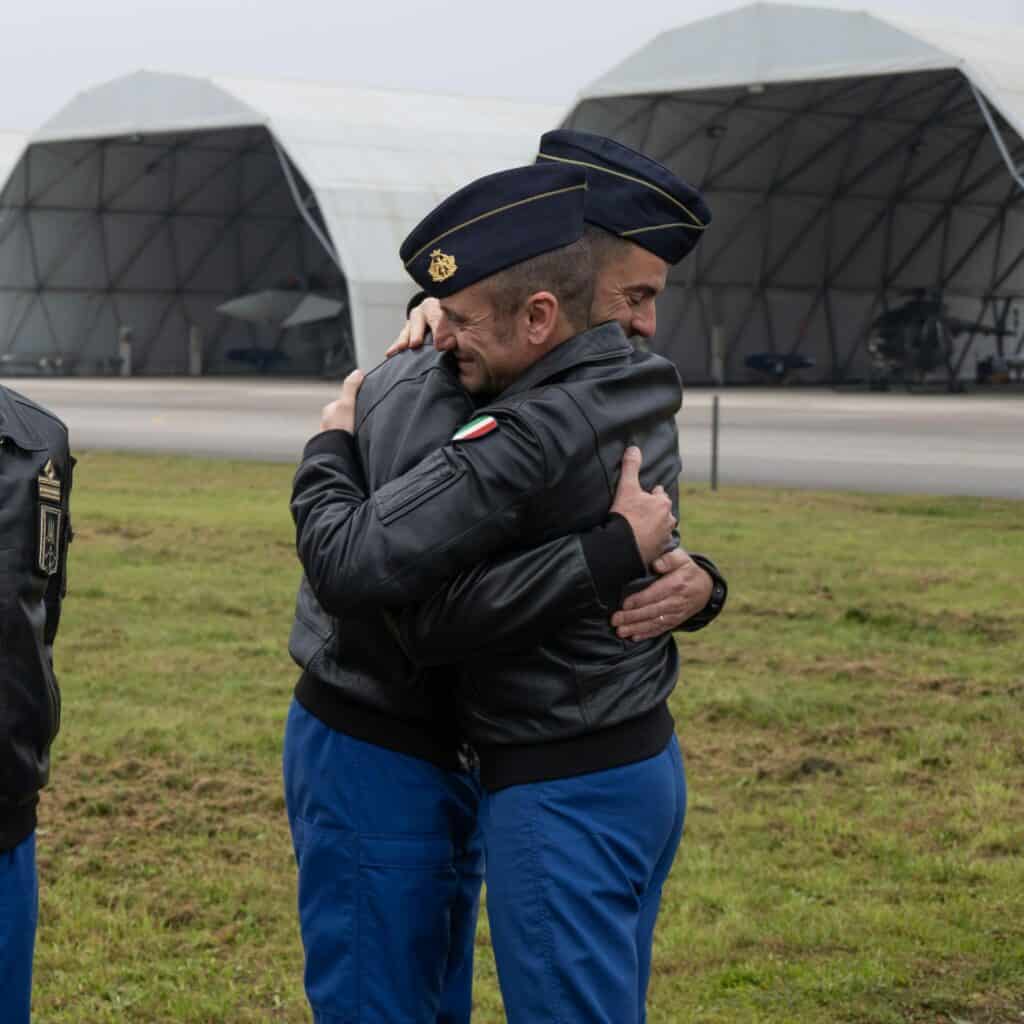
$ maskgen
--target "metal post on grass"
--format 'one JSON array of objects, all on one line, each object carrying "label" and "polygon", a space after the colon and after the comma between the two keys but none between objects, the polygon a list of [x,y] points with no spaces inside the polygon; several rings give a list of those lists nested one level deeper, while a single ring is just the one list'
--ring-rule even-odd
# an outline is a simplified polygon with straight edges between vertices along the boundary
[{"label": "metal post on grass", "polygon": [[711,490],[717,491],[718,466],[718,444],[719,422],[719,395],[713,395],[712,408],[711,449]]}]

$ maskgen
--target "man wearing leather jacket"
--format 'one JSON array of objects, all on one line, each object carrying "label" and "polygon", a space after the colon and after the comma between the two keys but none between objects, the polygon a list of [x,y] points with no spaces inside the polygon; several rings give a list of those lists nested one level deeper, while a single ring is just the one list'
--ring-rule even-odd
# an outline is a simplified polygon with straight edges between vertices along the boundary
[{"label": "man wearing leather jacket", "polygon": [[[303,670],[289,715],[284,752],[285,790],[299,868],[299,911],[306,956],[306,987],[316,1022],[361,1012],[377,1019],[468,1021],[471,1007],[472,955],[483,860],[476,820],[480,791],[461,754],[452,690],[447,673],[417,669],[401,649],[393,627],[373,605],[348,612],[340,621],[322,610],[305,578],[299,591],[289,650]],[[431,358],[411,358],[379,367],[365,387],[359,455],[374,486],[412,468],[443,443],[472,414],[473,402],[449,367]],[[635,473],[625,475],[616,495],[613,522],[505,560],[488,579],[528,594],[539,570],[551,580],[543,592],[551,613],[564,618],[593,605],[597,588],[625,582],[604,551],[625,550],[630,567],[635,543],[629,529],[642,536],[671,529],[667,498],[643,494]],[[356,834],[363,857],[377,861],[376,870],[339,885],[338,866],[352,863],[351,848]],[[516,628],[506,606],[495,605],[489,626],[514,643]],[[357,888],[359,911],[350,908]],[[360,960],[358,985],[352,964]]]},{"label": "man wearing leather jacket", "polygon": [[74,460],[69,455],[67,429],[59,419],[26,398],[0,384],[0,1018],[7,1024],[25,1024],[29,1021],[33,955],[38,909],[38,886],[35,856],[35,834],[38,793],[48,780],[50,746],[60,726],[60,696],[53,670],[52,650],[66,587],[67,544],[71,537],[69,505]]},{"label": "man wearing leather jacket", "polygon": [[[615,324],[580,333],[579,305],[566,301],[567,288],[557,286],[566,314],[543,288],[526,301],[486,295],[477,283],[522,260],[521,230],[543,233],[560,223],[549,207],[532,223],[522,205],[565,196],[581,187],[580,171],[538,167],[534,191],[505,202],[526,179],[523,168],[504,179],[469,186],[427,219],[402,248],[411,272],[420,284],[442,283],[468,267],[454,288],[437,288],[454,334],[458,374],[468,390],[501,395],[454,435],[454,443],[365,500],[357,452],[347,434],[329,429],[311,443],[296,479],[293,501],[301,556],[319,607],[340,615],[369,601],[405,607],[469,565],[514,546],[543,544],[571,531],[594,530],[606,514],[619,457],[630,439],[643,442],[648,486],[657,480],[674,495],[679,468],[672,417],[679,400],[678,379],[668,363],[633,351]],[[663,639],[625,646],[606,625],[627,578],[642,575],[657,550],[618,559],[618,584],[609,582],[576,621],[545,637],[541,615],[534,648],[504,651],[479,638],[459,682],[460,723],[476,744],[488,796],[485,811],[493,928],[503,990],[511,1020],[534,1020],[555,995],[575,1019],[627,1021],[641,1016],[654,915],[681,826],[684,794],[681,765],[664,699],[676,680],[675,646]],[[565,854],[594,882],[628,885],[636,906],[586,907],[581,889],[568,883],[557,861],[542,865],[523,843],[537,830],[537,798],[552,799],[562,807],[548,823],[567,829]],[[570,806],[585,817],[601,802],[579,796],[590,786],[612,798],[602,810],[623,825],[621,801],[647,793],[654,803],[647,828],[626,824],[635,878],[606,863],[581,839],[610,827],[610,821],[571,819]],[[592,922],[595,958],[588,968],[564,946],[570,932],[539,923],[522,887],[550,884],[569,909],[564,918]],[[516,345],[494,333],[508,305],[521,330]],[[551,971],[537,973],[538,956],[545,950]],[[329,406],[324,426],[352,426],[335,418]],[[515,207],[516,221],[502,221],[501,214]],[[486,236],[473,231],[486,220]]]},{"label": "man wearing leather jacket", "polygon": [[[659,224],[664,219],[650,203],[637,205],[643,182],[669,184],[675,175],[641,153],[605,137],[568,129],[557,129],[542,135],[537,160],[565,163],[585,168],[589,176],[584,218],[594,227],[595,292],[590,320],[594,323],[615,319],[629,338],[649,342],[657,330],[657,300],[665,286],[670,265],[679,263],[690,252],[710,223],[710,211],[701,198],[695,206],[698,215],[681,224],[674,214],[675,223]],[[663,577],[641,592],[631,595],[611,620],[621,638],[643,640],[675,628],[690,632],[709,624],[724,606],[727,585],[709,558],[678,548],[662,557],[656,567]],[[420,349],[429,338],[441,352],[452,342],[432,336],[441,321],[440,303],[421,291],[409,303],[407,324],[385,354],[389,358],[409,349]],[[444,622],[430,622],[435,642],[445,637]]]}]

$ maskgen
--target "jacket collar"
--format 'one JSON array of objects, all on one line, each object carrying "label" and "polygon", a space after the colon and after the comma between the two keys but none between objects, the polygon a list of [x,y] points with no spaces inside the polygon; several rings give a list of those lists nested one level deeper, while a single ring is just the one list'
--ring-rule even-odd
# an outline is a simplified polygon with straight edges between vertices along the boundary
[{"label": "jacket collar", "polygon": [[535,387],[571,368],[580,365],[628,355],[632,352],[632,346],[616,320],[597,325],[576,335],[554,348],[537,362],[532,365],[494,400],[500,401]]},{"label": "jacket collar", "polygon": [[45,450],[47,446],[45,442],[30,426],[24,419],[18,409],[18,404],[9,390],[0,384],[0,438],[10,438],[20,448],[27,451]]}]

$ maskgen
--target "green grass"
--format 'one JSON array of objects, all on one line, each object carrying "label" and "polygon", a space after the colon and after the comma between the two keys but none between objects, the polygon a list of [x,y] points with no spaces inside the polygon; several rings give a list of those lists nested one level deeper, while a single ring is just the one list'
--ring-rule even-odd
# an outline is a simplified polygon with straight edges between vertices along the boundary
[{"label": "green grass", "polygon": [[[651,1022],[1021,1024],[1024,1006],[1024,505],[1007,502],[729,489],[685,491],[681,516],[686,543],[717,558],[729,577],[732,597],[723,618],[703,634],[679,635],[684,670],[673,704],[689,773],[688,828],[661,906],[649,1003]],[[289,466],[86,453],[76,475],[71,581],[56,659],[65,696],[64,725],[43,803],[39,844],[42,890],[34,1008],[42,1023],[307,1021],[294,900],[294,870],[281,793],[280,746],[295,670],[285,651],[297,575],[288,510]],[[485,921],[480,930],[475,1021],[502,1021]]]}]

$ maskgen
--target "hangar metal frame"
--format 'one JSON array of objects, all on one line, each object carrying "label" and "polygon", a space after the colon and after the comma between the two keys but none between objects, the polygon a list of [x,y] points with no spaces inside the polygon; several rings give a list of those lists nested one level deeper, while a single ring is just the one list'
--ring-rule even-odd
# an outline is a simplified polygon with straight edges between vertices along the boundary
[{"label": "hangar metal frame", "polygon": [[[444,196],[474,177],[533,158],[538,135],[558,122],[564,111],[551,105],[288,82],[138,72],[85,91],[28,139],[0,140],[0,372],[20,359],[28,372],[115,372],[120,340],[130,330],[133,373],[187,373],[191,341],[201,336],[205,370],[216,373],[266,371],[314,374],[333,368],[347,328],[358,364],[373,366],[397,331],[414,288],[398,258],[399,243],[418,220]],[[342,301],[342,320],[277,332],[216,314],[217,305],[246,293],[283,286]]]},{"label": "hangar metal frame", "polygon": [[1024,33],[983,32],[974,27],[897,23],[881,15],[759,3],[665,33],[582,92],[566,125],[609,135],[645,151],[705,191],[715,218],[700,247],[671,275],[655,345],[675,359],[689,380],[710,379],[713,364],[712,335],[716,325],[726,338],[724,355],[730,381],[744,380],[743,357],[757,351],[811,355],[821,382],[838,383],[869,373],[867,343],[874,318],[917,289],[938,293],[956,315],[976,324],[959,342],[953,370],[962,372],[981,325],[1004,327],[1013,300],[1024,295],[1024,78],[1016,63]]},{"label": "hangar metal frame", "polygon": [[[319,256],[305,233],[325,229],[311,192],[263,127],[249,127],[183,135],[167,134],[39,144],[28,149],[3,198],[9,216],[0,237],[0,247],[20,230],[34,288],[0,283],[0,292],[22,297],[23,302],[12,304],[0,342],[0,356],[18,356],[18,340],[31,342],[25,355],[54,363],[65,358],[71,368],[83,357],[94,359],[93,372],[109,370],[117,334],[110,325],[132,325],[125,303],[142,296],[155,303],[154,316],[131,356],[135,373],[166,372],[186,367],[187,325],[203,324],[209,329],[204,360],[214,371],[229,369],[221,351],[226,340],[278,350],[287,340],[280,334],[268,345],[255,326],[208,313],[231,296],[275,284],[281,275],[318,273],[331,293],[344,295],[344,283],[332,252]],[[69,265],[88,247],[102,269],[102,287],[61,279]],[[75,317],[73,334],[58,330],[49,306],[58,293],[61,301],[76,295],[84,315]],[[155,247],[163,250],[162,281],[131,284],[131,277],[140,260]],[[264,228],[263,246],[248,268],[242,254],[242,223]],[[107,169],[123,148],[146,157],[123,179],[108,180]],[[179,347],[169,365],[159,352],[170,317],[180,316]],[[37,237],[49,215],[69,220],[57,246],[41,244]],[[204,243],[182,250],[175,233],[188,222],[207,227]],[[232,273],[212,281],[205,269],[219,249],[232,253]],[[137,221],[138,227],[118,226],[128,243],[115,258],[110,251],[111,218]],[[248,190],[246,170],[255,161],[263,165],[256,189]],[[200,173],[186,174],[182,161],[191,155],[206,164]],[[314,373],[320,368],[308,357],[294,361],[298,372]],[[141,206],[130,198],[144,185],[151,201]],[[100,359],[93,356],[97,331],[106,326],[106,337],[99,343]],[[202,200],[209,190],[217,190],[217,199],[206,205]],[[48,346],[39,345],[38,326],[44,327]],[[313,209],[298,209],[304,194]],[[200,299],[206,315],[189,307]],[[291,254],[286,264],[280,258],[286,248]],[[47,260],[39,252],[49,247]]]}]

